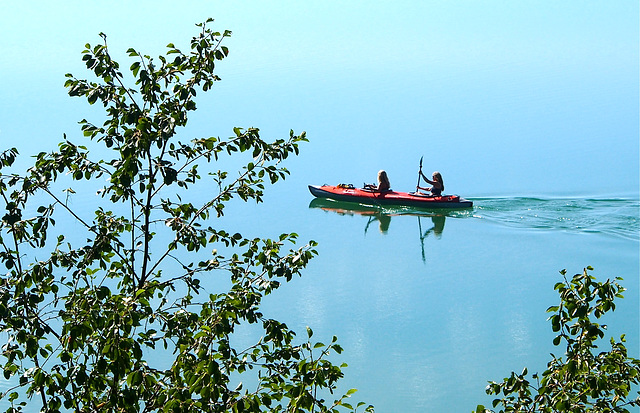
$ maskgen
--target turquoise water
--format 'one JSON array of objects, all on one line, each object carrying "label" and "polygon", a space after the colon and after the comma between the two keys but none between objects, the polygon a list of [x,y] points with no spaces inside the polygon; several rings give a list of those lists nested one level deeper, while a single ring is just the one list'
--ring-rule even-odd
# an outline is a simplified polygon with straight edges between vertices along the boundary
[{"label": "turquoise water", "polygon": [[343,385],[360,389],[354,398],[374,404],[379,412],[464,412],[492,401],[484,392],[487,381],[500,379],[527,366],[530,372],[543,372],[551,353],[562,354],[562,350],[554,347],[545,309],[559,301],[552,285],[561,280],[559,270],[566,269],[571,276],[590,264],[599,279],[622,275],[627,292],[613,315],[604,320],[613,338],[626,333],[630,355],[640,356],[639,281],[640,202],[636,199],[550,198],[473,198],[474,208],[460,211],[424,211],[406,208],[382,208],[316,199],[301,189],[261,207],[247,207],[244,230],[251,233],[257,221],[264,230],[294,227],[302,239],[318,240],[320,256],[314,259],[302,279],[295,280],[265,302],[266,310],[301,332],[311,325],[319,340],[328,341],[335,333],[346,350],[340,360],[349,363]]},{"label": "turquoise water", "polygon": [[623,199],[590,199],[586,198],[566,199],[510,198],[480,198],[475,200],[478,207],[474,213],[474,217],[487,220],[509,226],[551,231],[559,231],[575,233],[590,233],[638,241],[640,234],[640,225],[638,221],[638,201]]},{"label": "turquoise water", "polygon": [[312,325],[339,326],[338,333],[355,354],[344,355],[353,367],[349,377],[362,392],[359,396],[377,405],[381,412],[470,411],[477,403],[488,402],[482,391],[487,380],[497,380],[527,365],[531,371],[542,371],[551,351],[551,332],[546,321],[545,309],[558,301],[551,287],[559,280],[558,270],[566,268],[573,274],[587,265],[594,265],[598,277],[620,275],[626,277],[627,296],[610,322],[612,332],[628,333],[630,351],[638,354],[638,202],[626,201],[503,199],[475,199],[476,207],[473,211],[421,217],[403,215],[391,217],[386,232],[374,231],[367,216],[311,211],[314,219],[329,227],[329,234],[319,235],[323,252],[308,278],[315,278],[300,303],[312,316],[302,317]]}]

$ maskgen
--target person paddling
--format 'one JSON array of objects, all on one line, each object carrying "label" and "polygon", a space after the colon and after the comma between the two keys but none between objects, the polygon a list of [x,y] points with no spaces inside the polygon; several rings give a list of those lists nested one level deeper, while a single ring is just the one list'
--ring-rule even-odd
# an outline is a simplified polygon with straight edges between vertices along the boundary
[{"label": "person paddling", "polygon": [[382,170],[381,169],[378,173],[378,184],[377,186],[375,185],[367,184],[363,187],[366,189],[369,189],[377,191],[389,191],[391,188],[389,180],[386,171]]},{"label": "person paddling", "polygon": [[429,188],[418,187],[418,189],[429,191],[434,196],[441,196],[444,189],[444,185],[443,180],[441,174],[437,171],[433,172],[432,177],[433,180],[428,179],[424,174],[420,168],[419,173],[426,182],[433,186]]}]

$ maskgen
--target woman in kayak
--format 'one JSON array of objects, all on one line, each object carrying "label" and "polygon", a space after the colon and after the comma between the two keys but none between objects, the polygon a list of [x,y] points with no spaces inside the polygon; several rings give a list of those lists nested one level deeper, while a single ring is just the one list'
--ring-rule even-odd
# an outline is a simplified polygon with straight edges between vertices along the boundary
[{"label": "woman in kayak", "polygon": [[443,180],[441,174],[437,171],[433,172],[432,176],[433,180],[428,179],[424,174],[420,168],[420,174],[424,180],[433,186],[429,188],[418,187],[418,189],[429,191],[434,196],[441,196],[444,189],[444,185]]},{"label": "woman in kayak", "polygon": [[379,191],[388,191],[391,189],[389,180],[386,171],[382,170],[381,169],[378,173],[378,185],[376,186],[377,185],[366,184],[363,188],[368,189]]}]

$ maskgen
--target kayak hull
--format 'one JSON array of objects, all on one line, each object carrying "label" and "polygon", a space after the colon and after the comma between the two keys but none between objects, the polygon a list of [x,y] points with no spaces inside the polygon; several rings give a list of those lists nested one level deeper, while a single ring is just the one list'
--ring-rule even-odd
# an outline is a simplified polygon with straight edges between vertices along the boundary
[{"label": "kayak hull", "polygon": [[382,206],[401,206],[434,209],[441,209],[445,208],[449,209],[472,208],[473,202],[455,195],[431,196],[418,193],[411,193],[391,191],[383,191],[381,192],[349,187],[325,185],[321,186],[309,185],[309,190],[314,197],[332,199],[337,201],[352,202],[371,205]]}]

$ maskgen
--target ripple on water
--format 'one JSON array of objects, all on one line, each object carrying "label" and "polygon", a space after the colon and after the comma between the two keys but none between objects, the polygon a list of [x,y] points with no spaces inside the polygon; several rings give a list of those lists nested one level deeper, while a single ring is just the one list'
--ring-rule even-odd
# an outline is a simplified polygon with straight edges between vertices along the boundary
[{"label": "ripple on water", "polygon": [[479,198],[474,200],[475,207],[474,214],[476,218],[484,219],[505,225],[544,230],[559,230],[564,231],[601,234],[633,240],[640,241],[640,204],[639,200],[621,199],[590,199],[586,198],[568,199],[512,198]]}]

